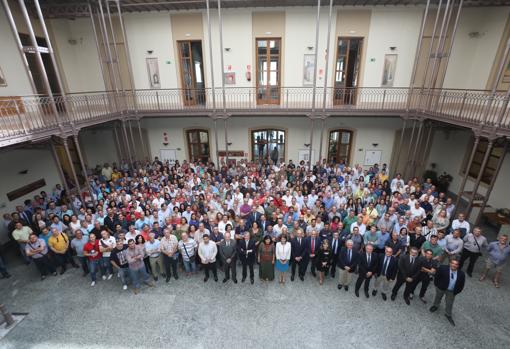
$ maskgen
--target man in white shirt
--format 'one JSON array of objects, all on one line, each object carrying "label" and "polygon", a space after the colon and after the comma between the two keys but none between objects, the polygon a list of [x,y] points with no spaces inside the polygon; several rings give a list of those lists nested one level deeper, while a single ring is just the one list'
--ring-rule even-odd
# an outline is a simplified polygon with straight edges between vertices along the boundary
[{"label": "man in white shirt", "polygon": [[216,263],[217,247],[215,243],[210,242],[209,235],[205,234],[203,237],[203,242],[199,245],[198,250],[198,254],[200,258],[202,264],[204,268],[205,274],[204,282],[208,282],[210,270],[212,271],[215,282],[218,282]]},{"label": "man in white shirt", "polygon": [[411,217],[414,219],[415,217],[419,217],[420,219],[420,221],[426,218],[426,214],[425,210],[421,207],[419,202],[416,200],[415,199],[414,205],[412,205],[410,209],[411,213]]},{"label": "man in white shirt", "polygon": [[358,218],[356,223],[355,221],[352,225],[351,223],[350,231],[352,234],[354,227],[358,227],[360,235],[364,236],[366,231],[366,225],[362,223],[363,219],[364,218],[360,215],[358,215]]},{"label": "man in white shirt", "polygon": [[103,268],[105,268],[108,275],[107,277],[105,273],[102,277],[103,281],[107,279],[109,280],[113,277],[113,270],[111,262],[110,264],[110,259],[111,251],[116,247],[116,241],[114,237],[110,236],[109,232],[104,229],[101,233],[101,238],[99,242],[99,249],[102,254],[102,260]]},{"label": "man in white shirt", "polygon": [[397,186],[400,184],[399,188],[403,188],[405,184],[404,180],[401,178],[401,174],[399,173],[397,173],[396,177],[392,179],[390,186],[392,192],[394,192],[398,190]]},{"label": "man in white shirt", "polygon": [[153,277],[155,281],[158,281],[158,276],[163,270],[163,266],[161,253],[160,246],[160,240],[155,240],[155,233],[151,232],[149,235],[149,240],[145,242],[145,248],[146,252],[149,256],[149,260]]},{"label": "man in white shirt", "polygon": [[470,227],[469,222],[465,221],[465,217],[464,214],[460,213],[457,219],[453,220],[451,228],[454,230],[458,229],[461,233],[461,238],[470,233]]}]

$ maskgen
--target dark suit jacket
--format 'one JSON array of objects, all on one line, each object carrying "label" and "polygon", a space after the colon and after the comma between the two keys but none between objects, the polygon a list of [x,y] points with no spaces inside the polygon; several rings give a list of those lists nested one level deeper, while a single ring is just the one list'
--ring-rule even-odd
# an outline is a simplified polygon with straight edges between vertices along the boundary
[{"label": "dark suit jacket", "polygon": [[[442,290],[447,290],[449,285],[450,279],[450,267],[447,265],[441,265],[437,270],[435,276],[434,282],[435,286]],[[457,279],[454,288],[453,293],[456,295],[462,291],[464,287],[465,283],[465,273],[461,270],[457,269]]]},{"label": "dark suit jacket", "polygon": [[[312,252],[312,238],[311,236],[306,238],[306,253],[308,257]],[[314,254],[317,255],[321,245],[321,241],[319,237],[316,237],[314,241]]]},{"label": "dark suit jacket", "polygon": [[[398,269],[398,263],[396,257],[392,256],[391,256],[387,267],[386,278],[389,280],[394,280],[396,276]],[[384,264],[385,255],[381,254],[379,258],[377,273],[376,272],[377,276],[378,277],[383,274],[383,270]]]},{"label": "dark suit jacket", "polygon": [[225,239],[218,244],[219,253],[223,261],[227,261],[225,260],[230,259],[234,260],[236,258],[237,254],[237,248],[235,239],[230,239],[230,244],[227,248],[226,243]]},{"label": "dark suit jacket", "polygon": [[306,244],[306,240],[305,238],[301,238],[301,244],[299,244],[297,236],[291,240],[291,259],[294,260],[294,258],[299,257],[306,258],[307,252]]},{"label": "dark suit jacket", "polygon": [[358,260],[358,274],[361,276],[366,277],[367,272],[371,272],[374,274],[377,272],[378,268],[378,257],[375,253],[371,253],[370,264],[368,262],[366,253],[360,253]]},{"label": "dark suit jacket", "polygon": [[337,262],[342,248],[344,244],[344,243],[340,238],[337,240],[336,255],[335,253],[333,243],[333,239],[330,240],[330,245],[332,252],[333,258],[332,256],[333,260],[332,262]]},{"label": "dark suit jacket", "polygon": [[251,227],[255,221],[260,227],[260,220],[261,214],[258,212],[255,213],[255,218],[253,212],[250,212],[246,218],[246,222],[247,226]]},{"label": "dark suit jacket", "polygon": [[352,256],[350,262],[349,261],[348,254],[347,250],[348,251],[347,247],[342,247],[342,248],[339,255],[337,264],[341,269],[345,269],[346,266],[350,267],[350,273],[354,272],[356,268],[358,263],[359,255],[353,248],[352,251]]},{"label": "dark suit jacket", "polygon": [[421,270],[421,267],[422,261],[420,256],[416,256],[413,265],[411,265],[410,260],[410,255],[406,255],[404,256],[400,256],[398,264],[399,273],[402,277],[406,278],[409,277],[415,279],[418,277]]},{"label": "dark suit jacket", "polygon": [[[255,258],[256,244],[254,240],[250,239],[248,244],[248,248],[246,248],[246,243],[244,239],[237,241],[237,253],[242,263],[247,263],[252,264],[255,262]],[[248,250],[252,251],[248,253]]]}]

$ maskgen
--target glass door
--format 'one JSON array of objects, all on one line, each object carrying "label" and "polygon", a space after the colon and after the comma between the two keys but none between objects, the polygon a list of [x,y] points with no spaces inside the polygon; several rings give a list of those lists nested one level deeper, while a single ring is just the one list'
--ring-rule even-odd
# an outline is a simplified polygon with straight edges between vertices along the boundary
[{"label": "glass door", "polygon": [[340,130],[334,130],[330,132],[328,144],[328,163],[339,163],[343,161],[346,164],[350,165],[350,157],[352,137],[352,131],[338,129]]},{"label": "glass door", "polygon": [[204,72],[202,54],[202,48],[201,41],[178,41],[180,61],[181,85],[182,83],[184,105],[190,105],[205,104],[206,100],[205,95],[205,89]]},{"label": "glass door", "polygon": [[264,129],[262,130],[258,130],[252,131],[251,137],[252,139],[252,160],[257,162],[262,161],[266,161],[270,163],[276,162],[277,163],[285,160],[285,142],[286,138],[284,130],[270,129]]},{"label": "glass door", "polygon": [[256,39],[257,53],[257,104],[280,104],[280,63],[281,39]]},{"label": "glass door", "polygon": [[358,79],[360,67],[361,55],[361,51],[363,40],[362,38],[344,38],[340,37],[338,40],[337,51],[337,55],[335,64],[334,85],[334,105],[345,104],[356,104],[356,88],[358,84]]},{"label": "glass door", "polygon": [[201,161],[207,163],[210,157],[209,136],[207,130],[197,129],[192,130],[188,130],[187,133],[188,148],[189,156],[190,161]]}]

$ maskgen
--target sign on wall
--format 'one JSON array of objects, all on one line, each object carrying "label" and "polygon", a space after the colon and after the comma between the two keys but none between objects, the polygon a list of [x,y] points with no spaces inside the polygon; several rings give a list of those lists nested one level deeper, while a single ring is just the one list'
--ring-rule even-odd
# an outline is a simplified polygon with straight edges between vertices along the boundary
[{"label": "sign on wall", "polygon": [[158,58],[154,57],[149,57],[151,58],[146,58],[147,72],[148,70],[149,85],[151,89],[157,89],[161,88],[161,85],[159,71]]},{"label": "sign on wall", "polygon": [[315,66],[315,55],[313,54],[305,54],[304,57],[303,79],[303,86],[309,86],[313,85],[313,81]]},{"label": "sign on wall", "polygon": [[366,150],[365,153],[364,165],[367,166],[371,166],[377,163],[380,163],[382,158],[382,151],[380,150]]}]

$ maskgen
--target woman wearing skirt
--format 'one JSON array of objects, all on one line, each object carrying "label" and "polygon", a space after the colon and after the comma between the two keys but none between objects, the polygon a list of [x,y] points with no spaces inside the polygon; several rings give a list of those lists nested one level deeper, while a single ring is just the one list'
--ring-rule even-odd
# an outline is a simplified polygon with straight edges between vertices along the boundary
[{"label": "woman wearing skirt", "polygon": [[330,269],[332,261],[332,252],[330,248],[328,240],[323,240],[316,259],[317,263],[316,267],[319,272],[319,280],[321,286],[324,281],[324,274]]},{"label": "woman wearing skirt", "polygon": [[282,235],[280,241],[276,245],[276,268],[279,272],[279,280],[280,284],[285,284],[285,275],[289,268],[289,262],[291,254],[291,244],[287,240],[286,235]]},{"label": "woman wearing skirt", "polygon": [[270,236],[266,235],[263,240],[263,243],[260,244],[258,250],[258,261],[260,265],[259,268],[259,276],[261,280],[266,281],[272,281],[274,278],[275,249]]}]

